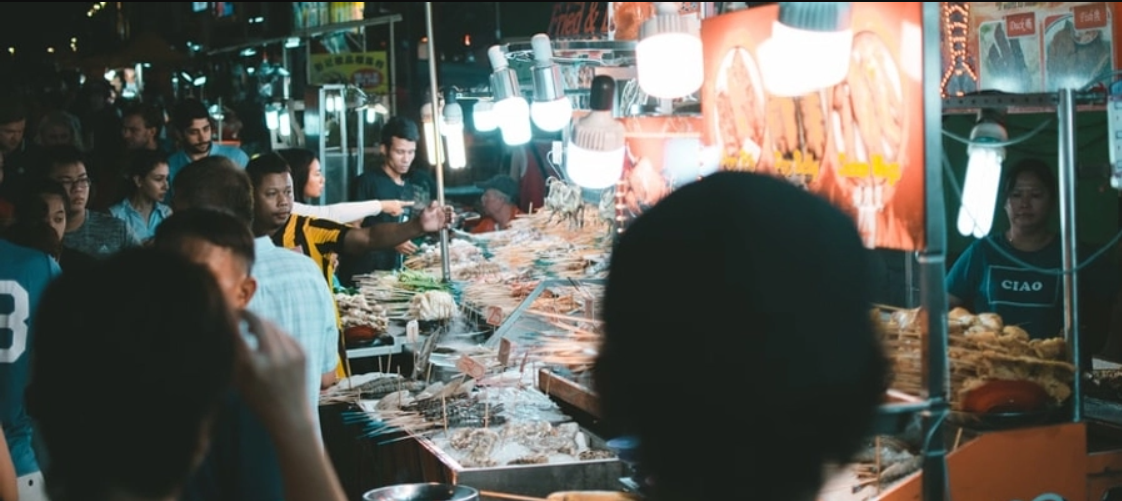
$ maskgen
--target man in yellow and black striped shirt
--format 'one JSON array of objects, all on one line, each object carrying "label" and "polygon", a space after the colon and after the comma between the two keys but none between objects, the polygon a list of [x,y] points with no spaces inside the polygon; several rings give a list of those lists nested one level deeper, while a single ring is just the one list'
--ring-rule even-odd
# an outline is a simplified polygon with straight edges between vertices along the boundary
[{"label": "man in yellow and black striped shirt", "polygon": [[416,217],[405,223],[380,225],[367,228],[353,228],[327,220],[292,214],[293,186],[289,165],[276,153],[268,153],[251,160],[246,170],[255,186],[255,211],[254,230],[257,235],[269,235],[278,246],[296,250],[314,259],[323,271],[327,283],[331,284],[334,272],[332,254],[359,254],[382,249],[390,249],[402,243],[446,227],[451,220],[451,208],[442,208],[435,203],[429,205]]}]

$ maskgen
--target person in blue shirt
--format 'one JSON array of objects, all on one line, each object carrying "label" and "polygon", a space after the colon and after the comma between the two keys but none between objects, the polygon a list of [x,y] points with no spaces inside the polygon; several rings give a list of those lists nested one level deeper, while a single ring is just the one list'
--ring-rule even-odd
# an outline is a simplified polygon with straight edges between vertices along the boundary
[{"label": "person in blue shirt", "polygon": [[153,237],[157,226],[171,215],[171,208],[162,202],[169,188],[169,169],[165,156],[160,152],[153,150],[139,150],[131,152],[128,169],[126,173],[128,185],[128,195],[118,203],[109,208],[110,214],[126,223],[139,241],[144,242]]},{"label": "person in blue shirt", "polygon": [[[169,172],[168,181],[170,185],[180,170],[190,163],[212,155],[230,158],[239,167],[244,169],[249,161],[248,155],[238,147],[214,143],[214,125],[206,106],[197,99],[189,98],[181,101],[175,106],[172,115],[172,124],[179,137],[181,149],[173,153],[168,159]],[[170,205],[173,190],[169,190],[165,197],[164,202]]]},{"label": "person in blue shirt", "polygon": [[39,463],[32,448],[32,423],[25,411],[24,396],[30,369],[32,338],[32,318],[37,310],[40,298],[47,287],[62,272],[55,260],[44,252],[16,245],[6,240],[0,240],[0,421],[19,483],[21,499],[41,499],[43,495],[41,488],[42,480]]},{"label": "person in blue shirt", "polygon": [[[1033,339],[1062,337],[1064,328],[1063,281],[1060,273],[1044,271],[1059,269],[1062,265],[1061,241],[1050,224],[1058,197],[1054,169],[1042,161],[1028,158],[1013,165],[1003,183],[1003,206],[1009,221],[1009,230],[974,241],[957,260],[946,277],[949,307],[964,307],[974,313],[992,312],[1001,316],[1005,324],[1021,326]],[[1078,274],[1083,339],[1087,347],[1082,351],[1088,359],[1104,347],[1110,315],[1110,308],[1117,292],[1117,266],[1105,255]],[[1085,261],[1096,249],[1080,247],[1077,256],[1081,263]]]}]

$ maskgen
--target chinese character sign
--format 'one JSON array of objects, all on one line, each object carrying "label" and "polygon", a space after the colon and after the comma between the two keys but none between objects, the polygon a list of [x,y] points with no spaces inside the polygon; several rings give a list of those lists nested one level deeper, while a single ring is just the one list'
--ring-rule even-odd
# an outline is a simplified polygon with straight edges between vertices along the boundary
[{"label": "chinese character sign", "polygon": [[372,52],[337,54],[311,54],[311,70],[309,74],[309,84],[313,85],[332,84],[352,84],[371,94],[385,94],[389,92],[389,85],[388,78],[389,72],[386,53],[382,51],[370,51]]}]

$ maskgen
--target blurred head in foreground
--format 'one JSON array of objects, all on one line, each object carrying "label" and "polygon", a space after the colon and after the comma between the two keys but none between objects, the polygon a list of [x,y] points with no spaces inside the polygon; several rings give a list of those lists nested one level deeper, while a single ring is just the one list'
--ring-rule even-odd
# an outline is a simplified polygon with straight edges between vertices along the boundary
[{"label": "blurred head in foreground", "polygon": [[605,420],[616,432],[634,435],[640,440],[639,461],[654,482],[653,498],[659,501],[743,498],[748,488],[754,498],[781,501],[812,500],[823,483],[823,464],[848,460],[866,436],[884,391],[887,366],[870,315],[871,286],[867,255],[851,219],[822,199],[775,178],[743,173],[718,173],[679,189],[637,219],[622,236],[613,254],[604,305],[605,337],[596,366],[595,381]]},{"label": "blurred head in foreground", "polygon": [[[165,499],[176,498],[191,471],[198,465],[206,451],[208,432],[222,395],[230,388],[234,364],[236,320],[211,272],[175,253],[153,248],[131,249],[77,272],[65,274],[48,288],[37,311],[32,370],[27,396],[28,411],[39,425],[51,461],[46,472],[48,493],[52,500]],[[106,284],[134,284],[115,288],[114,294],[105,294]],[[174,296],[170,296],[159,284],[174,284]],[[162,277],[157,285],[151,277]]]}]

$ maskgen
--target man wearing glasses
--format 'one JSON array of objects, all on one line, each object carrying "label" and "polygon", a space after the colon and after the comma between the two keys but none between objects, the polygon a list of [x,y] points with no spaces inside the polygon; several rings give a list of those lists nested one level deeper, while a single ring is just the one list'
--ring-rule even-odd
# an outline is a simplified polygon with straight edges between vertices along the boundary
[{"label": "man wearing glasses", "polygon": [[124,222],[107,214],[90,211],[87,207],[90,197],[91,184],[81,152],[70,146],[57,146],[47,151],[45,157],[44,172],[47,177],[59,183],[67,190],[69,197],[66,231],[62,242],[64,246],[97,258],[106,257],[128,247],[139,245],[139,241]]}]

